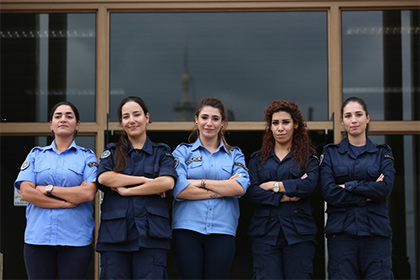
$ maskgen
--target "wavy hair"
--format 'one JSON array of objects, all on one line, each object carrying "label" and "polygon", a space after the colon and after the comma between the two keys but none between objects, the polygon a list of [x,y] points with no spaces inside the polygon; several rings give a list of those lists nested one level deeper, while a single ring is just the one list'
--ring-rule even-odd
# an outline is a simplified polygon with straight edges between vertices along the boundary
[{"label": "wavy hair", "polygon": [[[127,134],[124,129],[116,146],[114,158],[116,164],[113,171],[120,173],[124,171],[127,165],[127,153],[129,149],[129,142]],[[119,123],[122,124],[122,108],[126,103],[131,102],[135,102],[141,106],[145,116],[149,112],[146,105],[143,100],[139,97],[135,96],[128,96],[121,101],[118,107],[118,115]]]},{"label": "wavy hair", "polygon": [[273,148],[274,148],[275,142],[271,129],[272,117],[274,113],[281,111],[288,112],[291,116],[294,124],[298,124],[298,128],[294,129],[292,141],[293,154],[292,159],[296,165],[305,170],[310,160],[310,157],[316,153],[306,128],[306,124],[299,108],[296,102],[280,100],[276,100],[267,107],[265,111],[265,121],[266,123],[262,146],[260,152],[261,163],[265,163],[269,157]]},{"label": "wavy hair", "polygon": [[[218,140],[223,142],[229,152],[233,147],[228,144],[227,143],[224,136],[224,133],[228,124],[227,116],[224,105],[223,104],[220,100],[212,97],[204,97],[198,104],[196,108],[195,115],[198,119],[200,113],[203,108],[207,106],[215,108],[219,111],[221,115],[222,121],[224,121],[224,124],[219,131],[218,136]],[[191,143],[195,142],[198,139],[199,135],[199,130],[197,126],[195,126],[195,127],[188,137],[188,141]]]}]

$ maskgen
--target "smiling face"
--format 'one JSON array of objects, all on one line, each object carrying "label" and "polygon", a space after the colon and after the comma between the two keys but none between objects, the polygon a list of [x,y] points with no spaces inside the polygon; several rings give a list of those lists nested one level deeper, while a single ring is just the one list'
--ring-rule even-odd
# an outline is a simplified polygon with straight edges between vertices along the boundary
[{"label": "smiling face", "polygon": [[291,146],[292,144],[294,131],[298,126],[298,124],[294,122],[290,114],[290,113],[283,111],[279,111],[272,114],[272,118],[270,127],[273,137],[275,140],[276,144]]},{"label": "smiling face", "polygon": [[75,113],[69,105],[61,105],[55,110],[49,123],[50,124],[50,128],[53,132],[56,137],[73,137],[79,128],[80,122],[76,120]]},{"label": "smiling face", "polygon": [[204,137],[210,139],[215,137],[217,138],[220,131],[224,122],[222,119],[222,115],[218,109],[210,106],[204,106],[197,117],[196,115],[195,119],[199,132],[200,137]]},{"label": "smiling face", "polygon": [[145,114],[142,108],[138,103],[133,101],[129,101],[122,106],[121,111],[121,124],[127,135],[131,139],[133,139],[145,135],[147,127],[146,127],[149,122],[149,113]]},{"label": "smiling face", "polygon": [[366,132],[367,126],[370,120],[369,114],[368,116],[362,105],[357,102],[350,102],[343,108],[342,123],[347,132],[349,137],[356,137],[360,136],[362,137],[366,137]]}]

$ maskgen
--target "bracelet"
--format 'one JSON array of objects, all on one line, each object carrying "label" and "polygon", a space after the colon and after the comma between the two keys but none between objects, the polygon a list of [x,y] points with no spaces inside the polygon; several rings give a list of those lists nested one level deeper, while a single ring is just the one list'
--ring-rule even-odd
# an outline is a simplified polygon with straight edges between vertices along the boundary
[{"label": "bracelet", "polygon": [[205,190],[206,190],[205,184],[205,180],[203,178],[201,181],[201,188]]}]

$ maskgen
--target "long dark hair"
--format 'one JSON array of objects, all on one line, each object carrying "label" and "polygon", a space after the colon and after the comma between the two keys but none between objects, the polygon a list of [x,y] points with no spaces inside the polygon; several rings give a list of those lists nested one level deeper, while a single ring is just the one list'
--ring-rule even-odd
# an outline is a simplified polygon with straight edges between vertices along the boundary
[{"label": "long dark hair", "polygon": [[[78,110],[76,106],[69,101],[63,101],[54,105],[50,111],[49,116],[49,121],[51,122],[53,118],[54,114],[58,107],[65,105],[70,106],[72,110],[74,113],[76,119],[76,123],[80,122],[80,115]],[[73,136],[74,137],[76,136],[78,131],[76,130]],[[55,135],[53,131],[52,132],[53,136],[55,137]]]},{"label": "long dark hair", "polygon": [[[341,109],[341,119],[343,119],[344,109],[347,104],[351,102],[355,102],[361,105],[364,111],[365,111],[366,117],[369,116],[369,115],[366,102],[361,98],[359,97],[348,97],[343,103]],[[366,129],[365,131],[367,136],[369,129],[369,123],[367,123]]]},{"label": "long dark hair", "polygon": [[303,116],[297,104],[291,101],[276,100],[268,106],[265,112],[265,120],[266,124],[260,156],[261,158],[261,163],[265,163],[268,159],[275,144],[275,140],[272,133],[271,128],[272,117],[274,113],[281,111],[288,112],[291,116],[294,123],[299,125],[295,130],[294,128],[292,144],[293,152],[292,158],[296,165],[304,169],[306,169],[312,155],[316,153],[308,134]]},{"label": "long dark hair", "polygon": [[[201,100],[198,104],[196,108],[195,115],[198,119],[200,113],[202,109],[206,106],[212,107],[218,109],[221,115],[222,121],[224,121],[224,124],[219,131],[218,136],[218,140],[223,142],[229,152],[233,147],[227,144],[226,139],[225,141],[224,133],[228,124],[228,120],[227,120],[225,108],[222,102],[218,99],[211,97],[206,97]],[[191,143],[196,141],[199,136],[199,130],[197,126],[196,126],[189,136],[188,141]]]},{"label": "long dark hair", "polygon": [[[124,129],[116,146],[114,158],[116,164],[113,171],[120,172],[124,171],[127,165],[127,154],[129,147],[128,137]],[[139,97],[135,96],[128,96],[121,101],[118,107],[118,118],[121,125],[122,121],[122,108],[126,103],[131,102],[135,102],[141,106],[145,116],[149,112],[146,105],[143,100]]]}]

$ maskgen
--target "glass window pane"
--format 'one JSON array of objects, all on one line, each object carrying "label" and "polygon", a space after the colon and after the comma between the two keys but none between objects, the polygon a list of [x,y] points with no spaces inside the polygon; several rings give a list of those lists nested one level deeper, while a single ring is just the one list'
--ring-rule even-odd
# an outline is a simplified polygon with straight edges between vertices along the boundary
[{"label": "glass window pane", "polygon": [[390,11],[346,11],[342,13],[343,70],[343,99],[353,96],[358,96],[364,99],[370,106],[370,113],[373,120],[420,120],[420,102],[419,83],[420,79],[419,34],[419,10],[399,11],[388,10]]},{"label": "glass window pane", "polygon": [[116,111],[119,101],[129,95],[138,95],[144,99],[151,113],[151,119],[156,121],[193,120],[193,108],[202,97],[211,96],[221,99],[229,112],[230,120],[241,121],[262,120],[264,110],[274,99],[286,99],[298,102],[307,120],[328,120],[327,45],[327,14],[323,11],[316,12],[188,13],[112,13],[110,31],[110,113],[112,121],[117,121]]},{"label": "glass window pane", "polygon": [[420,137],[417,135],[377,135],[368,137],[375,143],[386,143],[392,148],[395,165],[396,173],[393,190],[388,200],[390,221],[393,229],[393,270],[395,279],[419,279],[419,275],[416,275],[416,270],[418,270],[419,260],[415,258],[419,255],[416,237],[420,236],[418,223],[420,212],[419,206],[420,198],[419,194],[420,184],[419,180],[420,144]]},{"label": "glass window pane", "polygon": [[45,14],[24,13],[26,14],[2,13],[0,18],[1,68],[1,122],[41,122],[48,121],[49,110],[58,102],[68,100],[75,104],[79,109],[82,121],[95,121],[95,46],[96,42],[95,23],[95,14],[77,14],[73,13]]}]

